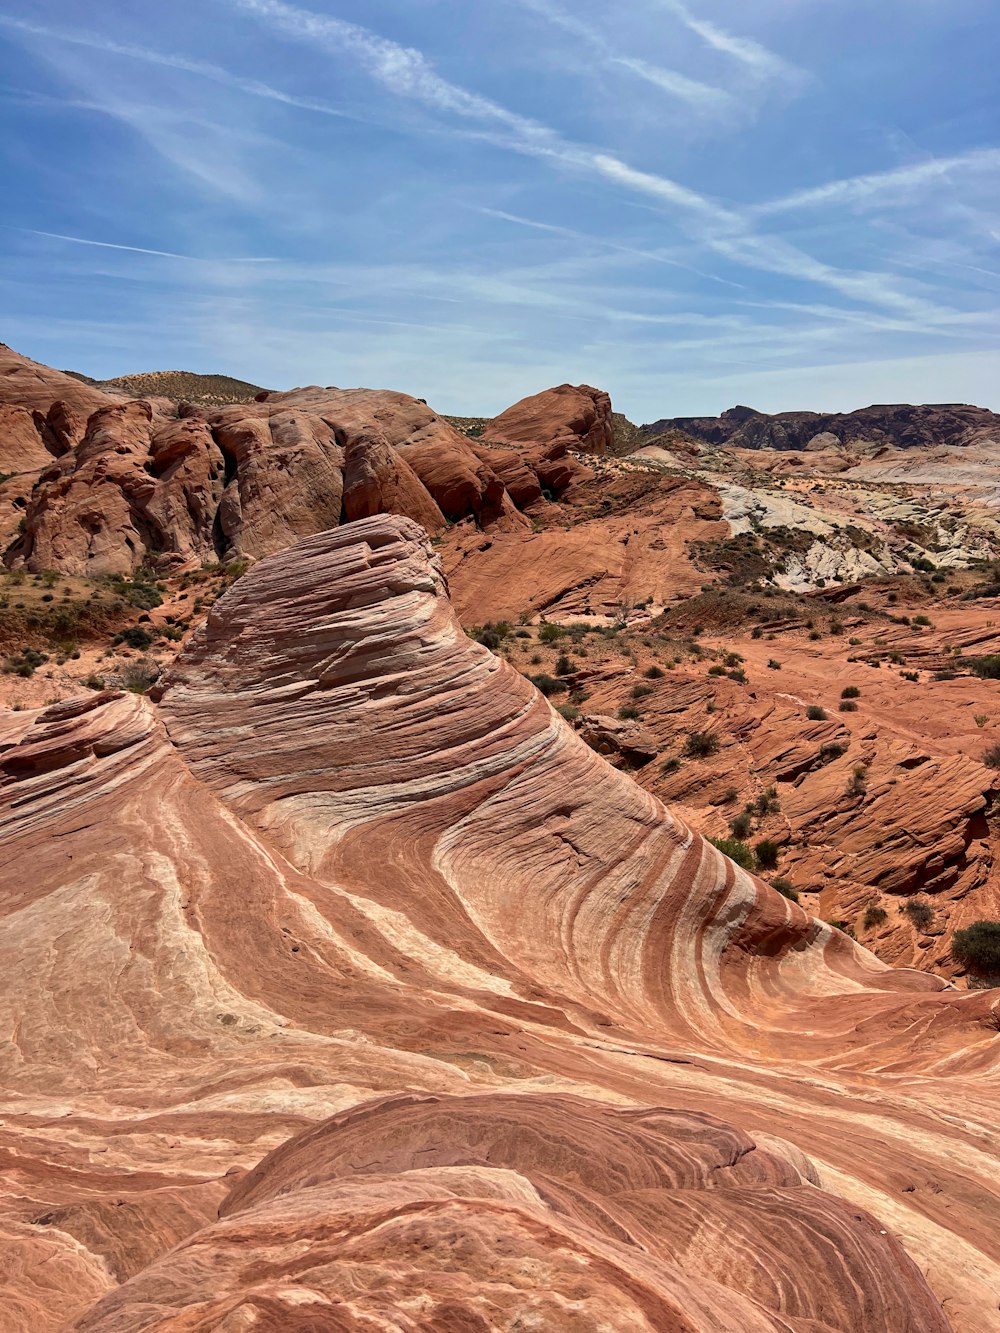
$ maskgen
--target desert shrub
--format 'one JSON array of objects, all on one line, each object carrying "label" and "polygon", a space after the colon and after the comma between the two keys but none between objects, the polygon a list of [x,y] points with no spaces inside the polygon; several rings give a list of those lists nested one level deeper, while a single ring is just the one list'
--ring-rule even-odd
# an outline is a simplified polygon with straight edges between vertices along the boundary
[{"label": "desert shrub", "polygon": [[747,870],[753,870],[755,866],[754,852],[746,842],[733,838],[728,839],[709,839],[714,846],[738,865]]},{"label": "desert shrub", "polygon": [[838,711],[845,713],[854,712],[858,711],[858,706],[853,700],[847,699],[849,700],[842,700],[838,706]]},{"label": "desert shrub", "polygon": [[820,631],[816,629],[814,629],[809,632],[808,638],[812,641],[817,641],[821,639],[822,635]]},{"label": "desert shrub", "polygon": [[491,627],[487,626],[475,632],[474,637],[479,643],[492,651],[496,651],[500,647],[501,641],[500,637]]},{"label": "desert shrub", "polygon": [[1000,770],[1000,743],[986,750],[982,757],[983,764],[992,769]]},{"label": "desert shrub", "polygon": [[876,905],[870,905],[866,909],[863,919],[863,928],[867,930],[884,923],[887,919],[888,914],[884,909]]},{"label": "desert shrub", "polygon": [[867,789],[867,778],[868,770],[865,764],[856,764],[853,770],[852,776],[847,789],[849,794],[854,795],[864,795]]},{"label": "desert shrub", "polygon": [[954,933],[951,944],[952,958],[963,967],[979,976],[991,978],[1000,976],[1000,921],[979,920]]},{"label": "desert shrub", "polygon": [[569,686],[565,680],[553,677],[544,672],[527,677],[546,698],[557,693],[568,691]]},{"label": "desert shrub", "polygon": [[161,674],[158,664],[150,658],[142,658],[135,662],[127,663],[116,675],[122,686],[130,692],[141,694],[146,692],[154,684]]},{"label": "desert shrub", "polygon": [[861,691],[859,687],[851,685],[844,688],[841,693],[841,698],[845,700],[856,699],[860,697]]},{"label": "desert shrub", "polygon": [[564,653],[557,658],[555,666],[555,671],[556,675],[562,677],[575,673],[575,666],[569,657]]},{"label": "desert shrub", "polygon": [[557,711],[561,714],[563,718],[570,722],[576,721],[580,715],[580,709],[572,703],[568,703],[558,706]]},{"label": "desert shrub", "polygon": [[83,684],[86,688],[97,691],[103,690],[105,686],[104,679],[94,673],[84,679]]},{"label": "desert shrub", "polygon": [[114,643],[125,643],[128,647],[138,650],[143,650],[149,648],[153,641],[151,636],[142,626],[132,626],[115,636]]},{"label": "desert shrub", "polygon": [[532,637],[530,630],[522,628],[515,631],[515,637],[519,639],[526,639],[530,640]]},{"label": "desert shrub", "polygon": [[642,684],[638,684],[632,688],[631,695],[633,699],[640,699],[648,696],[654,692],[652,686]]},{"label": "desert shrub", "polygon": [[720,677],[726,675],[726,668],[721,664],[714,664],[709,667],[708,674],[715,677]]},{"label": "desert shrub", "polygon": [[978,728],[983,728],[985,725],[987,720],[987,715],[981,714],[975,714],[973,720]]},{"label": "desert shrub", "polygon": [[658,665],[653,665],[645,670],[644,674],[647,679],[659,679],[663,677],[665,673]]},{"label": "desert shrub", "polygon": [[763,792],[750,804],[746,808],[749,813],[756,814],[759,818],[763,818],[776,812],[781,808],[776,787],[771,786]]},{"label": "desert shrub", "polygon": [[771,882],[771,887],[788,899],[794,902],[799,902],[799,895],[797,891],[789,880],[782,877],[778,877]]},{"label": "desert shrub", "polygon": [[753,824],[751,814],[747,811],[743,811],[732,818],[729,822],[729,827],[734,838],[741,840],[745,840],[752,830]]},{"label": "desert shrub", "polygon": [[763,869],[770,870],[776,867],[780,854],[780,849],[777,843],[769,839],[762,839],[756,843],[754,849],[758,865]]},{"label": "desert shrub", "polygon": [[845,631],[845,627],[842,621],[835,619],[830,622],[829,629],[830,635],[841,636]]},{"label": "desert shrub", "polygon": [[992,654],[967,660],[968,664],[974,674],[984,679],[1000,679],[1000,654]]},{"label": "desert shrub", "polygon": [[708,757],[717,753],[719,746],[719,741],[715,732],[695,731],[688,734],[683,753],[689,757],[698,758]]},{"label": "desert shrub", "polygon": [[566,631],[561,626],[546,622],[540,626],[538,633],[539,641],[543,643],[552,643],[564,636]]},{"label": "desert shrub", "polygon": [[763,635],[763,629],[759,626],[755,626],[751,633],[751,638],[757,640],[761,639]]},{"label": "desert shrub", "polygon": [[767,665],[769,669],[774,670],[780,670],[782,665],[780,662],[773,658],[769,659]]},{"label": "desert shrub", "polygon": [[729,678],[738,683],[743,684],[747,683],[748,679],[744,671],[740,668],[730,669],[728,673]]},{"label": "desert shrub", "polygon": [[817,705],[810,705],[806,711],[807,720],[816,721],[826,720],[827,715],[824,709]]},{"label": "desert shrub", "polygon": [[624,706],[618,709],[617,717],[621,720],[635,720],[641,717],[639,708],[631,706]]},{"label": "desert shrub", "polygon": [[664,761],[660,768],[660,772],[664,774],[671,774],[678,771],[681,766],[681,762],[679,758],[675,757],[670,757]]},{"label": "desert shrub", "polygon": [[851,637],[847,640],[850,646],[859,646],[862,642],[861,638],[855,637]]},{"label": "desert shrub", "polygon": [[910,899],[903,904],[901,910],[907,914],[914,926],[921,930],[925,930],[933,921],[933,911],[929,904],[919,899]]},{"label": "desert shrub", "polygon": [[819,756],[822,762],[826,763],[831,762],[840,757],[847,752],[848,746],[844,744],[836,742],[827,742],[820,747]]},{"label": "desert shrub", "polygon": [[729,804],[736,800],[739,794],[738,789],[734,787],[730,787],[723,795],[721,803],[724,804]]},{"label": "desert shrub", "polygon": [[912,617],[911,623],[915,626],[924,627],[930,627],[932,622],[930,620],[925,614],[919,614]]}]

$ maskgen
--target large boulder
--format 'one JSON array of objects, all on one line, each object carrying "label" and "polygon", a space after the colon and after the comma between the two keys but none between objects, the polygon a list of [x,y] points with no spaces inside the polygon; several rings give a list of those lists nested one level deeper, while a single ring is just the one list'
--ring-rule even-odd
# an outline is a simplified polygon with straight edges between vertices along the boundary
[{"label": "large boulder", "polygon": [[604,454],[612,449],[614,440],[611,401],[607,392],[585,385],[574,386],[563,384],[521,400],[492,420],[484,429],[482,439],[491,443],[513,445],[519,447],[561,445],[585,452]]}]

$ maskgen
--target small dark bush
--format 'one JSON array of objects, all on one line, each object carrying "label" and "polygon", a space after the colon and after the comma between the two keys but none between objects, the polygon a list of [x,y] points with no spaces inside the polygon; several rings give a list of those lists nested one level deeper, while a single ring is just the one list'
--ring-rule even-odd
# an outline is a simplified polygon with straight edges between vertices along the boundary
[{"label": "small dark bush", "polygon": [[635,720],[641,717],[639,709],[631,706],[620,707],[617,715],[620,720]]},{"label": "small dark bush", "polygon": [[754,870],[755,860],[753,851],[748,844],[740,840],[732,838],[728,839],[709,839],[714,846],[738,865],[747,870]]},{"label": "small dark bush", "polygon": [[859,687],[851,685],[844,688],[841,693],[841,698],[845,700],[856,699],[860,697],[861,691]]},{"label": "small dark bush", "polygon": [[575,666],[569,657],[565,654],[560,654],[555,665],[555,671],[556,675],[561,677],[573,674],[575,670]]},{"label": "small dark bush", "polygon": [[486,627],[476,632],[475,637],[479,643],[492,651],[496,651],[500,646],[501,640],[499,635],[490,627]]},{"label": "small dark bush", "polygon": [[719,741],[717,735],[711,732],[696,731],[689,734],[683,751],[688,757],[701,758],[708,757],[716,754],[719,748]]},{"label": "small dark bush", "polygon": [[780,805],[776,787],[771,786],[758,796],[755,801],[746,807],[747,811],[756,815],[760,818],[764,818],[769,815],[778,812]]},{"label": "small dark bush", "polygon": [[827,715],[824,709],[817,705],[812,705],[807,708],[806,713],[807,720],[816,721],[825,720]]},{"label": "small dark bush", "polygon": [[664,761],[660,768],[660,772],[664,774],[671,774],[679,770],[681,766],[681,762],[679,758],[675,757],[670,757]]},{"label": "small dark bush", "polygon": [[925,627],[931,627],[931,620],[925,614],[919,614],[912,617],[912,624],[916,626]]},{"label": "small dark bush", "polygon": [[545,673],[540,673],[528,677],[540,692],[547,697],[557,693],[568,691],[569,686],[565,680],[555,678]]},{"label": "small dark bush", "polygon": [[113,642],[123,643],[134,649],[141,650],[149,648],[153,641],[149,633],[140,626],[132,626],[118,634]]},{"label": "small dark bush", "polygon": [[769,659],[767,665],[769,669],[774,670],[780,670],[782,665],[780,662],[773,658]]},{"label": "small dark bush", "polygon": [[968,665],[974,674],[985,679],[1000,679],[1000,654],[993,654],[968,660]]},{"label": "small dark bush", "polygon": [[539,627],[538,636],[540,642],[547,643],[552,643],[564,636],[565,631],[561,626],[546,622]]},{"label": "small dark bush", "polygon": [[849,700],[842,700],[839,704],[838,709],[840,712],[847,713],[858,711],[858,706],[853,700],[847,699]]},{"label": "small dark bush", "polygon": [[663,677],[665,673],[658,665],[652,665],[643,673],[647,679],[659,679]]},{"label": "small dark bush", "polygon": [[771,887],[784,896],[794,902],[799,902],[799,894],[790,881],[782,877],[772,880]]},{"label": "small dark bush", "polygon": [[571,703],[559,705],[557,709],[564,719],[571,722],[575,721],[579,718],[580,712],[579,708]]},{"label": "small dark bush", "polygon": [[882,908],[875,905],[870,905],[866,910],[863,919],[863,927],[866,931],[884,923],[887,919],[887,912]]},{"label": "small dark bush", "polygon": [[738,814],[730,820],[729,827],[734,838],[741,840],[745,840],[752,830],[752,818],[749,812],[745,811]]},{"label": "small dark bush", "polygon": [[835,742],[829,742],[822,745],[819,752],[820,759],[825,763],[831,762],[840,757],[849,749],[846,745]]},{"label": "small dark bush", "polygon": [[720,677],[726,675],[726,668],[720,664],[714,664],[709,669],[708,674],[711,676]]},{"label": "small dark bush", "polygon": [[932,923],[934,914],[930,905],[920,899],[911,899],[903,904],[902,911],[908,915],[914,926],[921,930],[925,930]]},{"label": "small dark bush", "polygon": [[777,843],[769,839],[762,839],[756,843],[755,848],[757,863],[762,869],[770,870],[776,867],[780,854],[780,849]]},{"label": "small dark bush", "polygon": [[963,967],[981,977],[1000,977],[1000,921],[979,920],[955,932],[951,944],[952,957]]},{"label": "small dark bush", "polygon": [[986,750],[982,757],[983,764],[992,769],[1000,770],[1000,743]]}]

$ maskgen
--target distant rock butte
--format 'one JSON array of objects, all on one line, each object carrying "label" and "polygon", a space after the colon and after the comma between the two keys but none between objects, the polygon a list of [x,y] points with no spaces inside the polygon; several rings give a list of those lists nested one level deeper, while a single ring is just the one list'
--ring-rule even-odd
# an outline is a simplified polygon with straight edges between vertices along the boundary
[{"label": "distant rock butte", "polygon": [[792,411],[769,415],[744,406],[732,407],[718,417],[666,418],[639,428],[644,436],[653,437],[674,429],[708,443],[732,448],[789,450],[826,449],[842,444],[889,445],[904,449],[952,445],[964,446],[1000,441],[1000,416],[980,407],[962,404],[876,405],[846,413],[829,414],[807,411]]},{"label": "distant rock butte", "polygon": [[[997,1326],[997,993],[957,993],[933,977],[890,968],[726,860],[647,792],[588,748],[519,673],[462,634],[426,535],[410,519],[377,515],[313,536],[256,564],[212,609],[160,689],[160,700],[103,693],[38,711],[0,714],[2,912],[0,1019],[0,1330],[128,1330],[541,1329],[705,1333],[985,1333]],[[377,438],[360,450],[378,484],[383,458]],[[116,428],[126,440],[143,422],[126,414]]]}]

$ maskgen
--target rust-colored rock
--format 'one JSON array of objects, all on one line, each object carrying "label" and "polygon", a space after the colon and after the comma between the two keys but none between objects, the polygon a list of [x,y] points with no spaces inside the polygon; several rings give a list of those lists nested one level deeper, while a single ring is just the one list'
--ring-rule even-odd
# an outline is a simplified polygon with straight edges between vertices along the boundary
[{"label": "rust-colored rock", "polygon": [[584,385],[576,386],[565,384],[524,399],[512,406],[488,423],[481,438],[491,443],[514,445],[519,447],[560,445],[600,455],[612,450],[614,442],[611,401],[607,392]]},{"label": "rust-colored rock", "polygon": [[891,968],[727,861],[649,793],[588,748],[517,671],[462,635],[425,533],[408,519],[380,515],[316,535],[254,565],[212,609],[153,702],[133,695],[99,695],[33,712],[0,714],[1,1053],[0,1136],[0,1325],[3,1329],[358,1328],[373,1324],[483,1331],[527,1322],[557,1329],[934,1333],[984,1333],[991,1325],[1000,1257],[996,1225],[996,994],[956,992],[934,977]]}]

